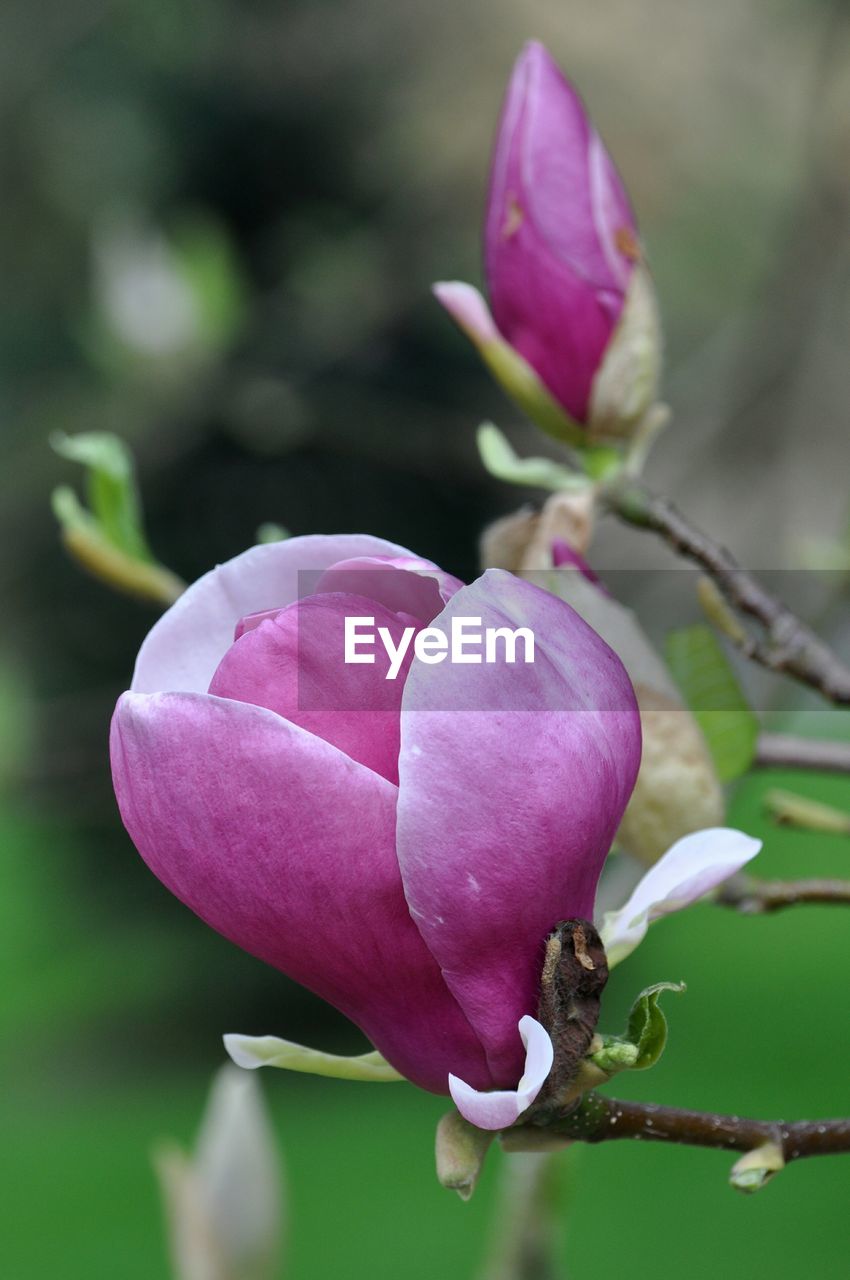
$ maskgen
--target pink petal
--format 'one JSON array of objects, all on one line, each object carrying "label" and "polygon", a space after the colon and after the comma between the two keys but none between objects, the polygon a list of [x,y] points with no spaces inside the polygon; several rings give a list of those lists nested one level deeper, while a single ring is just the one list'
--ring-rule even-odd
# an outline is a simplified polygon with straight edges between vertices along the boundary
[{"label": "pink petal", "polygon": [[425,1089],[445,1093],[448,1070],[454,1065],[482,1088],[491,1082],[480,1047],[410,919],[401,884],[394,846],[396,787],[326,743],[265,709],[204,694],[124,694],[113,718],[111,745],[115,789],[124,823],[143,858],[162,882],[200,917],[239,946],[290,975],[351,1018],[393,1066]]},{"label": "pink petal", "polygon": [[153,627],[140,648],[131,687],[134,692],[180,691],[205,692],[220,660],[232,642],[237,623],[249,614],[283,607],[305,594],[303,587],[310,574],[323,571],[336,562],[358,556],[410,556],[408,549],[365,535],[316,535],[256,546],[210,571],[191,586]]},{"label": "pink petal", "polygon": [[439,613],[453,594],[463,586],[462,582],[429,561],[414,557],[392,558],[361,556],[336,563],[319,578],[314,589],[318,593],[343,593],[366,597],[381,603],[389,610],[410,615],[426,626]]},{"label": "pink petal", "polygon": [[636,221],[625,189],[580,96],[542,43],[531,41],[521,53],[514,74],[518,82],[513,91],[521,98],[521,123],[513,154],[507,157],[508,172],[517,177],[535,231],[546,243],[554,257],[575,269],[589,285],[612,295],[612,303],[618,310],[634,267],[634,259],[617,245],[617,233],[623,229],[636,234]]},{"label": "pink petal", "polygon": [[601,932],[611,966],[623,960],[640,944],[653,920],[693,904],[738,871],[760,851],[763,842],[734,829],[712,828],[690,834],[677,841],[640,880],[626,903],[619,911],[607,913]]},{"label": "pink petal", "polygon": [[[400,710],[405,678],[413,656],[412,637],[396,678],[387,678],[390,663],[386,648],[379,639],[370,651],[375,661],[370,664],[345,663],[344,625],[347,616],[372,617],[375,626],[386,629],[397,648],[405,631],[418,626],[416,619],[392,613],[374,601],[355,596],[326,594],[309,597],[273,614],[245,633],[229,648],[210,683],[210,694],[264,707],[331,743],[352,758],[397,784],[400,735]],[[354,571],[355,578],[369,578],[369,571]]]},{"label": "pink petal", "polygon": [[410,909],[426,943],[486,1049],[496,1084],[512,1085],[521,1070],[515,1031],[518,1019],[536,1008],[544,938],[561,918],[591,916],[597,880],[633,786],[640,756],[640,725],[633,690],[619,659],[571,608],[548,593],[499,570],[489,570],[477,583],[458,592],[433,625],[450,630],[452,617],[481,617],[483,626],[532,627],[536,640],[534,664],[412,665],[403,696],[398,825],[399,860]]},{"label": "pink petal", "polygon": [[587,419],[593,378],[621,314],[634,260],[622,250],[635,244],[635,221],[622,183],[577,94],[542,45],[532,41],[517,60],[504,104],[493,161],[485,234],[486,266],[493,316],[501,334],[531,364],[553,395],[579,422]]},{"label": "pink petal", "polygon": [[463,282],[437,282],[431,287],[435,296],[459,327],[479,347],[501,339],[498,330],[485,300],[479,291],[471,285]]},{"label": "pink petal", "polygon": [[537,1097],[551,1070],[554,1056],[553,1044],[544,1027],[531,1016],[525,1016],[519,1020],[519,1032],[526,1051],[525,1069],[516,1090],[484,1092],[471,1088],[468,1084],[454,1075],[449,1075],[449,1090],[455,1104],[465,1119],[479,1128],[487,1130],[500,1130],[510,1127]]},{"label": "pink petal", "polygon": [[[554,568],[567,568],[577,570],[581,573],[583,577],[607,597],[611,595],[599,577],[581,553],[563,538],[557,537],[552,540],[551,550],[552,564]],[[560,598],[565,598],[562,592]]]}]

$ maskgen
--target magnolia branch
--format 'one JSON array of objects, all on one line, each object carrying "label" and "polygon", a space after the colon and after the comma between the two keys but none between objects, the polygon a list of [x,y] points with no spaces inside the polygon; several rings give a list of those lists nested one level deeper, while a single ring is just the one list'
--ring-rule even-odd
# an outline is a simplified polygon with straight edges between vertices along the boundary
[{"label": "magnolia branch", "polygon": [[763,636],[757,639],[741,628],[730,627],[728,632],[749,658],[772,671],[785,674],[817,690],[833,704],[850,707],[850,668],[801,620],[736,561],[726,548],[712,540],[694,525],[666,498],[655,495],[637,481],[610,487],[600,497],[609,510],[630,525],[657,533],[679,554],[699,565],[717,587],[724,601],[739,614],[755,620],[763,629]]},{"label": "magnolia branch", "polygon": [[774,1122],[667,1107],[658,1104],[624,1101],[589,1092],[575,1109],[565,1114],[545,1117],[545,1129],[570,1139],[593,1143],[627,1139],[669,1143],[727,1150],[746,1153],[773,1143],[778,1148],[785,1163],[808,1157],[850,1153],[850,1118],[815,1121]]},{"label": "magnolia branch", "polygon": [[783,734],[762,733],[758,740],[755,761],[758,766],[845,773],[850,773],[850,742],[821,741]]},{"label": "magnolia branch", "polygon": [[830,905],[850,904],[850,881],[826,878],[809,878],[797,880],[760,880],[742,875],[730,878],[718,893],[717,900],[721,905],[733,908],[745,914],[766,914],[790,907],[808,904]]}]

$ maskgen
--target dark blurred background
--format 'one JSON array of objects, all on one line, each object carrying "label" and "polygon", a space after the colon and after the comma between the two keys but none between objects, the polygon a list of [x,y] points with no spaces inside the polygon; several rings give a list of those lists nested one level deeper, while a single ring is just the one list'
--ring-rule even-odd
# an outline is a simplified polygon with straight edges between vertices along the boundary
[{"label": "dark blurred background", "polygon": [[[48,505],[52,487],[80,477],[47,446],[51,431],[118,431],[137,453],[150,538],[159,557],[188,580],[249,545],[265,520],[299,533],[363,530],[403,542],[462,576],[474,575],[480,527],[527,496],[485,478],[473,447],[476,422],[493,416],[523,453],[548,449],[515,416],[428,292],[435,278],[480,280],[479,233],[491,136],[510,64],[526,37],[542,37],[580,87],[634,197],[657,282],[667,333],[666,394],[677,416],[649,475],[757,567],[794,567],[841,553],[850,487],[848,420],[850,309],[850,10],[844,0],[606,0],[468,0],[239,0],[8,0],[0,43],[4,281],[0,329],[0,577],[4,605],[0,649],[0,947],[7,969],[2,1005],[4,1254],[10,1280],[151,1280],[168,1274],[148,1149],[161,1134],[190,1135],[225,1031],[271,1032],[341,1050],[357,1049],[357,1035],[329,1010],[205,929],[165,892],[137,859],[116,815],[106,761],[107,721],[155,611],[112,595],[64,559]],[[687,978],[691,989],[672,1009],[672,1047],[656,1073],[627,1082],[632,1093],[676,1103],[795,1116],[848,1112],[847,916],[830,910],[747,922],[704,908],[663,926],[612,986],[605,1013],[612,1031],[642,980]],[[291,1174],[289,1278],[470,1276],[482,1254],[498,1159],[468,1207],[434,1184],[430,1135],[441,1104],[405,1086],[359,1087],[271,1073],[265,1081]],[[632,1276],[842,1275],[849,1165],[824,1161],[791,1170],[754,1203],[732,1196],[723,1155],[614,1147],[586,1152],[567,1244],[575,1272],[628,1268]],[[845,871],[848,841],[772,832],[764,860],[768,874]],[[603,527],[598,559],[626,567],[656,562],[642,541]],[[740,787],[732,819],[760,832],[759,780]],[[847,783],[806,781],[807,792],[847,805]],[[801,931],[824,951],[816,970],[797,951]]]}]

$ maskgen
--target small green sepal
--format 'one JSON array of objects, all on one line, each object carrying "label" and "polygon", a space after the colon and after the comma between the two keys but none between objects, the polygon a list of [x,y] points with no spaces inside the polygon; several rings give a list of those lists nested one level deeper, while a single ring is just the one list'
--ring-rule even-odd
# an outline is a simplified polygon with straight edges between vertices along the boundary
[{"label": "small green sepal", "polygon": [[667,1020],[659,1004],[661,994],[666,991],[681,993],[687,989],[684,983],[659,982],[643,990],[634,1002],[630,1014],[625,1038],[636,1048],[636,1058],[630,1069],[643,1070],[654,1066],[662,1055],[667,1040]]}]

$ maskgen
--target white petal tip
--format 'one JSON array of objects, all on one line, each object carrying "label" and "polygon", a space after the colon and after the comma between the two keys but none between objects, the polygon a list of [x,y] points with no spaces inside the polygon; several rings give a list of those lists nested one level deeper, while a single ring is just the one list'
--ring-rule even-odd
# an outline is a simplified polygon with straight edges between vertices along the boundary
[{"label": "white petal tip", "polygon": [[237,1066],[247,1069],[269,1066],[282,1069],[340,1079],[377,1082],[392,1082],[404,1079],[377,1051],[353,1056],[334,1055],[273,1036],[255,1037],[231,1033],[223,1037],[225,1049]]},{"label": "white petal tip", "polygon": [[452,1074],[448,1076],[449,1091],[458,1110],[467,1121],[481,1129],[493,1131],[509,1128],[537,1097],[552,1067],[554,1050],[551,1039],[543,1026],[527,1014],[519,1021],[519,1031],[526,1049],[525,1070],[516,1090],[504,1090],[489,1092],[476,1090]]},{"label": "white petal tip", "polygon": [[618,911],[607,914],[601,933],[610,965],[617,964],[631,953],[643,939],[651,923],[662,916],[678,911],[700,900],[717,888],[756,856],[763,846],[761,840],[731,828],[711,828],[689,834],[676,842],[639,882],[626,904]]},{"label": "white petal tip", "polygon": [[223,1036],[224,1047],[231,1059],[238,1067],[251,1070],[259,1068],[265,1064],[263,1059],[257,1056],[256,1051],[252,1049],[251,1044],[253,1038],[236,1033],[228,1033]]}]

